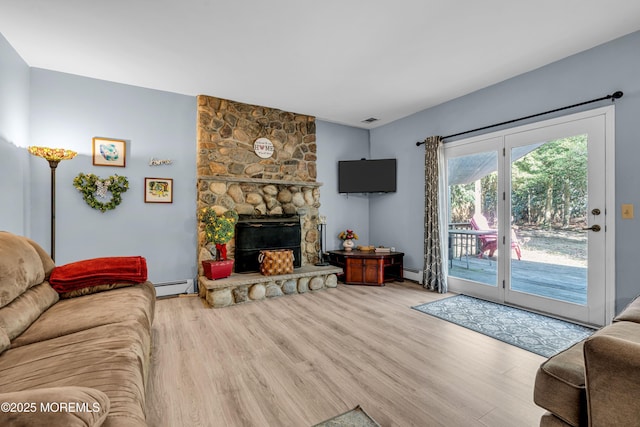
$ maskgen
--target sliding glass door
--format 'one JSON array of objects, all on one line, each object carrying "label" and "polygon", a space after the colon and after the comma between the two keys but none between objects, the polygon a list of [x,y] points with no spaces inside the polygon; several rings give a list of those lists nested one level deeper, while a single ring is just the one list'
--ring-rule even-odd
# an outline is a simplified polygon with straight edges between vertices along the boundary
[{"label": "sliding glass door", "polygon": [[501,138],[477,141],[472,145],[460,144],[446,148],[447,166],[448,208],[449,215],[448,232],[448,241],[449,283],[460,292],[475,295],[493,300],[502,299],[502,290],[499,286],[499,267],[503,261],[496,256],[498,241],[498,198],[501,191],[498,187],[499,168],[502,167]]},{"label": "sliding glass door", "polygon": [[610,117],[595,112],[581,114],[509,130],[485,139],[476,138],[449,144],[445,149],[449,195],[448,211],[449,223],[449,286],[454,291],[523,307],[589,324],[602,325],[606,319],[607,291],[607,242],[606,169],[606,124]]}]

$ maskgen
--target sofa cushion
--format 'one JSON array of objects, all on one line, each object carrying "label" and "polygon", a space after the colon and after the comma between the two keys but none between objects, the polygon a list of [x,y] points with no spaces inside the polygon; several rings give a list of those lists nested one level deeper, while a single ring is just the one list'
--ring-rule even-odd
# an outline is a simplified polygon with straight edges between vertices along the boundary
[{"label": "sofa cushion", "polygon": [[598,336],[609,336],[623,339],[638,343],[640,343],[640,327],[634,322],[624,322],[620,321],[622,322],[617,322],[599,330],[591,336],[593,337]]},{"label": "sofa cushion", "polygon": [[42,263],[45,275],[45,280],[48,280],[52,271],[55,267],[54,260],[50,256],[41,246],[31,239],[25,237],[21,237],[35,249]]},{"label": "sofa cushion", "polygon": [[587,417],[584,371],[583,348],[583,342],[579,342],[566,350],[552,357],[542,364],[538,370],[536,376],[534,390],[534,402],[539,406],[549,411],[570,425],[574,426],[585,425]]},{"label": "sofa cushion", "polygon": [[71,263],[54,268],[49,281],[54,289],[61,293],[92,286],[104,285],[114,283],[144,283],[147,279],[147,269],[146,258],[139,256],[131,256],[127,257],[108,257],[88,259]]},{"label": "sofa cushion", "polygon": [[97,389],[106,394],[110,402],[110,412],[103,426],[146,426],[144,410],[145,404],[145,381],[149,363],[150,345],[150,331],[134,321],[129,321],[96,327],[91,329],[7,350],[0,357],[0,393],[9,393],[38,388],[77,386]]},{"label": "sofa cushion", "polygon": [[76,298],[61,300],[46,311],[24,332],[11,343],[14,348],[40,341],[46,340],[105,325],[131,320],[137,322],[139,326],[150,330],[153,320],[155,305],[155,289],[149,281],[139,285],[117,289]]},{"label": "sofa cushion", "polygon": [[91,286],[77,289],[67,292],[63,292],[59,294],[59,297],[63,299],[73,298],[116,289],[124,287],[134,286],[137,284],[131,283],[110,283],[110,284]]},{"label": "sofa cushion", "polygon": [[[629,340],[607,335],[599,335],[586,340],[584,346],[585,364],[590,426],[640,426],[640,406],[637,401],[640,394],[640,342],[636,340]],[[627,321],[637,329],[640,329],[639,325]]]},{"label": "sofa cushion", "polygon": [[[584,341],[583,341],[552,357],[542,364],[536,375],[534,391],[534,400],[537,405],[549,411],[572,426],[587,425],[587,400],[585,388],[585,365],[583,351]],[[592,336],[610,336],[640,342],[640,327],[634,322],[617,322],[595,332]]]},{"label": "sofa cushion", "polygon": [[640,323],[640,297],[637,297],[633,300],[632,300],[620,314],[614,318],[613,322],[625,321],[629,321],[637,323]]},{"label": "sofa cushion", "polygon": [[[80,387],[57,387],[28,390],[17,392],[0,394],[0,402],[11,405],[15,405],[15,411],[0,411],[0,426],[54,426],[77,427],[98,427],[102,425],[109,413],[110,403],[108,397],[103,393],[95,389]],[[61,407],[61,403],[67,405],[68,409]]]},{"label": "sofa cushion", "polygon": [[13,340],[29,327],[37,318],[51,306],[57,302],[59,298],[57,292],[56,293],[46,281],[29,289],[5,307],[0,308],[0,329],[4,330],[9,338]]},{"label": "sofa cushion", "polygon": [[540,420],[539,427],[566,427],[571,426],[566,423],[559,418],[548,412],[544,413]]},{"label": "sofa cushion", "polygon": [[4,307],[31,287],[43,282],[45,278],[45,272],[40,255],[34,247],[35,243],[30,243],[28,239],[6,232],[0,232],[0,307]]},{"label": "sofa cushion", "polygon": [[4,330],[0,328],[0,354],[10,347],[11,343],[9,338]]}]

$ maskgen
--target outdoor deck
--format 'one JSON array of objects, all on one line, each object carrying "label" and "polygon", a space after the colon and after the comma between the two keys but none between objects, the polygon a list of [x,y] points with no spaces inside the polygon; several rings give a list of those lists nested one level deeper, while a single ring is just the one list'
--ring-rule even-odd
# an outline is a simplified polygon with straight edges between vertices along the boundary
[{"label": "outdoor deck", "polygon": [[[512,289],[517,291],[578,304],[586,304],[587,300],[586,290],[587,276],[587,268],[579,267],[522,260],[513,259],[512,264]],[[455,258],[449,266],[449,275],[488,284],[496,284],[496,277],[497,261],[479,257],[475,256],[469,256],[467,269],[467,259],[464,255],[460,258]]]}]

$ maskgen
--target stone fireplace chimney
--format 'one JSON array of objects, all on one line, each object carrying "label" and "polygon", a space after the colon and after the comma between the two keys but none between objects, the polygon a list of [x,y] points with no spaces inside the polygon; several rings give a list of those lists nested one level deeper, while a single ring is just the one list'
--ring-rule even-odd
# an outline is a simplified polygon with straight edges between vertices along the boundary
[{"label": "stone fireplace chimney", "polygon": [[[269,217],[296,216],[300,223],[300,265],[316,263],[319,246],[319,236],[316,228],[320,203],[319,187],[321,183],[316,182],[316,151],[315,118],[260,106],[250,105],[208,96],[201,95],[197,97],[198,105],[197,132],[197,192],[198,208],[213,206],[218,213],[233,209],[241,216],[259,216]],[[254,144],[258,138],[267,138],[274,147],[270,157],[259,156],[254,149]],[[199,231],[199,261],[212,258],[204,243],[203,230]],[[234,254],[235,240],[230,243],[229,254]]]}]

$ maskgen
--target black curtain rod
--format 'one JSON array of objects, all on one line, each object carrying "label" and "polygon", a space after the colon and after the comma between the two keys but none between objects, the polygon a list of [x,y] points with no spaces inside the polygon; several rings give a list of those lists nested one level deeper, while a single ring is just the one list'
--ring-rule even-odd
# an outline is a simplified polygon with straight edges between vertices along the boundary
[{"label": "black curtain rod", "polygon": [[[508,124],[532,118],[556,112],[604,100],[611,99],[613,103],[614,100],[623,97],[623,91],[617,91],[612,94],[599,98],[575,104],[551,110],[515,119],[482,127],[441,137],[443,140],[445,139],[467,134],[483,130]],[[420,142],[416,142],[416,147],[426,143],[426,141],[422,141]]]}]

